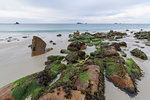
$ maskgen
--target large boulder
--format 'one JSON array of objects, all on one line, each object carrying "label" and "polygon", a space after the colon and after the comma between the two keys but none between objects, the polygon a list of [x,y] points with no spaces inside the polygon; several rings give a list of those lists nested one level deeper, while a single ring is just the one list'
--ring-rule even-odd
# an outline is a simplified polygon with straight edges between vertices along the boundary
[{"label": "large boulder", "polygon": [[32,43],[32,56],[36,56],[42,54],[44,54],[45,53],[46,43],[40,38],[36,36],[33,36]]},{"label": "large boulder", "polygon": [[67,48],[68,50],[73,51],[77,51],[82,50],[87,48],[86,44],[83,42],[74,42],[70,44]]},{"label": "large boulder", "polygon": [[105,74],[109,81],[110,81],[116,86],[123,90],[127,93],[129,94],[136,95],[137,91],[137,88],[135,87],[134,80],[133,82],[127,71],[125,67],[123,59],[119,57],[110,57],[112,58],[108,57],[110,58],[105,59],[105,66],[106,74]]}]

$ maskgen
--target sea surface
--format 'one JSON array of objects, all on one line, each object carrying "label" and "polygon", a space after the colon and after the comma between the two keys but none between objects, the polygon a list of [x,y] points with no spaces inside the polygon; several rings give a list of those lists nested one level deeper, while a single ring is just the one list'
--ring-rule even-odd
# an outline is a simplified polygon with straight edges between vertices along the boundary
[{"label": "sea surface", "polygon": [[0,24],[0,33],[71,33],[77,30],[81,31],[82,32],[88,31],[91,32],[95,33],[96,32],[108,32],[109,30],[124,31],[127,29],[135,31],[140,31],[141,29],[146,30],[150,30],[150,24]]}]

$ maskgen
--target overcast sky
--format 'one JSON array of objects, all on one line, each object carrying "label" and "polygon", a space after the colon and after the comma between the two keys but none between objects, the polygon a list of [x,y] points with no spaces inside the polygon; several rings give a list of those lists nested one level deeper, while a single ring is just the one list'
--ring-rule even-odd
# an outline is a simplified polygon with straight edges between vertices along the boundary
[{"label": "overcast sky", "polygon": [[95,23],[146,23],[150,23],[150,0],[0,0],[0,23],[10,23],[18,21],[24,23],[74,23],[78,22]]}]

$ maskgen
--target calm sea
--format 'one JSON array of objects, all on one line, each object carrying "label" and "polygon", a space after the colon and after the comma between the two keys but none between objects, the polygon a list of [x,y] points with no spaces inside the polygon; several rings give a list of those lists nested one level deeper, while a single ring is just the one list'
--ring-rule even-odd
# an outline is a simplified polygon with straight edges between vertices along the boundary
[{"label": "calm sea", "polygon": [[17,25],[13,24],[0,24],[0,33],[71,33],[77,30],[81,31],[82,32],[86,31],[93,32],[105,32],[111,30],[121,31],[125,31],[127,29],[131,30],[138,31],[141,29],[146,30],[150,30],[150,24],[21,24]]}]

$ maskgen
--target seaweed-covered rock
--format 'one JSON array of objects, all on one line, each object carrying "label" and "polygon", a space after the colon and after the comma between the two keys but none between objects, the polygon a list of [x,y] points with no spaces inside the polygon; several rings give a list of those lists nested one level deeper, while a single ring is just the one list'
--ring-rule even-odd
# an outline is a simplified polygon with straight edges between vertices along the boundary
[{"label": "seaweed-covered rock", "polygon": [[143,76],[142,71],[140,68],[135,62],[132,58],[128,59],[127,59],[126,63],[127,67],[126,67],[129,74],[132,78],[132,79],[136,80],[135,79],[141,80],[139,79]]},{"label": "seaweed-covered rock", "polygon": [[69,52],[71,51],[64,49],[62,49],[60,52],[60,53],[65,54],[71,53]]},{"label": "seaweed-covered rock", "polygon": [[33,36],[32,43],[32,56],[36,56],[42,54],[44,54],[45,53],[46,43],[40,38],[36,36]]},{"label": "seaweed-covered rock", "polygon": [[135,49],[134,49],[131,51],[130,51],[133,56],[140,58],[144,60],[147,60],[148,58],[146,54],[142,51],[137,48]]},{"label": "seaweed-covered rock", "polygon": [[77,62],[78,58],[78,56],[76,52],[71,52],[73,53],[69,53],[65,58],[69,63],[73,63]]},{"label": "seaweed-covered rock", "polygon": [[85,59],[85,57],[86,53],[83,51],[78,51],[78,57],[81,59]]},{"label": "seaweed-covered rock", "polygon": [[77,51],[81,50],[86,49],[86,44],[83,42],[74,42],[70,44],[67,48],[68,50],[73,51]]},{"label": "seaweed-covered rock", "polygon": [[63,34],[58,34],[57,37],[61,37],[62,35]]},{"label": "seaweed-covered rock", "polygon": [[75,37],[80,35],[80,33],[78,29],[76,32],[74,32],[73,36]]},{"label": "seaweed-covered rock", "polygon": [[47,57],[47,62],[46,60],[45,65],[48,65],[54,62],[57,63],[61,63],[61,60],[65,59],[64,58],[64,56],[56,56],[52,55]]},{"label": "seaweed-covered rock", "polygon": [[75,83],[75,85],[77,88],[77,90],[79,90],[86,94],[86,100],[105,100],[104,93],[104,80],[103,76],[104,77],[99,66],[95,65],[89,65],[87,66],[88,70],[80,74]]},{"label": "seaweed-covered rock", "polygon": [[114,46],[117,51],[121,51],[121,49],[119,43],[114,42],[109,45]]},{"label": "seaweed-covered rock", "polygon": [[137,89],[134,82],[133,82],[128,73],[126,70],[126,69],[123,62],[125,62],[120,59],[121,58],[115,57],[117,58],[109,58],[109,60],[106,60],[105,64],[106,70],[106,76],[110,81],[114,83],[114,85],[120,88],[129,94],[136,95],[137,91]]},{"label": "seaweed-covered rock", "polygon": [[92,55],[90,56],[102,58],[105,57],[115,56],[119,55],[117,52],[117,51],[114,46],[104,45],[103,45],[95,51],[89,54]]},{"label": "seaweed-covered rock", "polygon": [[119,45],[123,47],[127,47],[127,46],[126,42],[120,42]]}]

